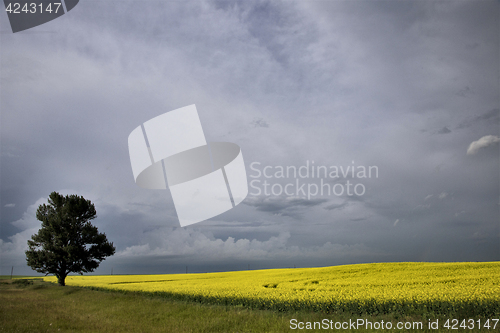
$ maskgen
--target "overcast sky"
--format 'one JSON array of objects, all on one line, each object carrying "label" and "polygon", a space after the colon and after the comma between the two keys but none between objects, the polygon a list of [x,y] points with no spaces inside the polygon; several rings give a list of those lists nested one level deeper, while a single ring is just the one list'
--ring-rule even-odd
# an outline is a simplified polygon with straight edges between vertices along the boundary
[{"label": "overcast sky", "polygon": [[[96,274],[166,273],[195,272],[284,267],[324,266],[354,263],[400,261],[500,261],[499,131],[500,127],[499,46],[499,1],[151,1],[81,1],[71,12],[45,24],[13,35],[5,11],[0,14],[1,98],[1,172],[0,195],[1,225],[1,274],[33,274],[25,262],[26,241],[41,227],[34,214],[52,191],[82,195],[94,203],[99,217],[92,222],[116,245],[117,253],[103,262]],[[238,207],[206,221],[181,229],[169,190],[144,190],[135,184],[128,153],[128,134],[140,124],[162,113],[195,103],[208,141],[228,141],[241,146],[251,192]],[[278,167],[313,165],[353,169],[375,166],[377,173],[365,178],[350,175],[318,178],[275,178]],[[280,186],[295,190],[297,182],[314,189],[314,185],[358,184],[358,195],[313,195],[277,193]],[[263,181],[275,186],[275,193],[264,194]],[[269,178],[260,173],[266,165]]]}]

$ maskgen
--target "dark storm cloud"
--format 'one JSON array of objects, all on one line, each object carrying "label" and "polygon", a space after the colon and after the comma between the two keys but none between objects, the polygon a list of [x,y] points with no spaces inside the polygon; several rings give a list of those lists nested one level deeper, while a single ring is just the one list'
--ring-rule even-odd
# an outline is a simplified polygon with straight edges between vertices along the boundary
[{"label": "dark storm cloud", "polygon": [[460,123],[457,127],[459,129],[467,128],[477,124],[479,123],[486,124],[499,125],[500,123],[500,109],[496,108],[491,110],[490,110],[480,115],[472,117],[469,117],[465,120]]},{"label": "dark storm cloud", "polygon": [[295,218],[300,218],[307,209],[320,205],[328,201],[327,199],[319,198],[308,199],[292,197],[249,197],[242,203],[256,208],[256,210],[273,214],[274,215],[289,216]]},{"label": "dark storm cloud", "polygon": [[[140,1],[140,12],[135,1],[85,2],[61,18],[32,29],[32,33],[1,34],[1,106],[0,192],[2,272],[13,266],[26,267],[23,253],[28,237],[40,227],[33,214],[52,190],[83,195],[96,204],[98,217],[95,222],[117,246],[118,254],[103,263],[102,272],[165,272],[170,260],[175,273],[195,264],[202,270],[243,269],[250,263],[256,267],[281,267],[294,264],[323,265],[372,261],[498,260],[499,155],[495,145],[500,123],[498,99],[498,1],[433,2],[429,1],[199,1],[179,2]],[[138,125],[165,112],[195,103],[208,141],[231,141],[241,146],[249,177],[252,161],[271,166],[301,166],[314,160],[317,165],[378,166],[378,177],[366,178],[347,177],[323,179],[330,185],[349,181],[363,184],[367,192],[361,196],[315,196],[308,199],[276,196],[249,196],[241,205],[194,228],[181,229],[169,191],[144,190],[134,183],[127,147],[127,136]],[[476,154],[466,154],[470,145],[484,137],[475,147]],[[5,19],[0,21],[2,31],[10,31]],[[318,183],[321,179],[300,179],[305,182]]]},{"label": "dark storm cloud", "polygon": [[451,130],[447,127],[446,126],[442,128],[438,131],[438,134],[446,134],[451,133]]},{"label": "dark storm cloud", "polygon": [[268,128],[269,126],[269,125],[264,119],[260,118],[255,118],[251,123],[251,125],[255,127],[259,127]]},{"label": "dark storm cloud", "polygon": [[340,204],[332,204],[325,207],[324,208],[324,209],[329,210],[341,209],[345,207],[347,204],[347,202]]}]

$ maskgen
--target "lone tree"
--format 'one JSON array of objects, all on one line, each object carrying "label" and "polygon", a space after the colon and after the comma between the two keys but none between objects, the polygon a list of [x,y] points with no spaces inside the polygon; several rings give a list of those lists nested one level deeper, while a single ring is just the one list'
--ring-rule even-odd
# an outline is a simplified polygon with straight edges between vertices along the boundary
[{"label": "lone tree", "polygon": [[94,271],[105,257],[115,254],[115,247],[107,239],[105,233],[99,233],[97,227],[93,226],[90,221],[96,218],[96,210],[91,201],[76,195],[63,196],[56,192],[52,192],[49,197],[48,204],[39,205],[36,216],[42,223],[42,228],[28,240],[29,250],[25,252],[27,257],[27,264],[33,269],[40,273],[53,274],[58,278],[59,285],[64,286],[66,277],[71,271],[81,274]]}]

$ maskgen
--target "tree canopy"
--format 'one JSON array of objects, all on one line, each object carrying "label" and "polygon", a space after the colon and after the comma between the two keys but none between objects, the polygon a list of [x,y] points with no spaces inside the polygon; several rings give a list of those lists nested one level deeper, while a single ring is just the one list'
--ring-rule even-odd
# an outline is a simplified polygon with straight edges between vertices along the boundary
[{"label": "tree canopy", "polygon": [[64,286],[66,276],[71,272],[79,273],[81,274],[94,271],[105,258],[115,253],[115,247],[107,239],[105,233],[99,233],[98,228],[92,225],[91,221],[97,217],[95,208],[91,201],[76,195],[63,196],[56,192],[52,192],[49,197],[48,204],[43,204],[39,206],[35,216],[42,222],[42,227],[28,242],[29,249],[26,251],[27,263],[30,267],[40,273],[53,274],[58,278],[59,285]]}]

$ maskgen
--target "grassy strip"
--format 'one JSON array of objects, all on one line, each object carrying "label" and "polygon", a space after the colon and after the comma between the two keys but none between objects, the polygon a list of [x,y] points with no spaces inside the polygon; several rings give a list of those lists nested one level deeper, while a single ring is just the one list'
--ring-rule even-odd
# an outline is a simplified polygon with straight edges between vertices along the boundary
[{"label": "grassy strip", "polygon": [[[13,274],[12,279],[13,279],[27,278],[31,279],[36,278],[43,278],[42,276],[36,277],[32,276],[14,275]],[[0,280],[2,280],[11,279],[11,276],[9,275],[0,275]]]},{"label": "grassy strip", "polygon": [[[33,285],[14,284],[6,280],[0,282],[0,332],[154,332],[283,332],[298,331],[290,329],[290,321],[293,317],[299,322],[320,322],[324,319],[335,322],[347,322],[363,318],[372,322],[392,322],[395,326],[398,321],[422,321],[424,329],[418,332],[449,332],[445,329],[435,330],[427,329],[428,320],[422,316],[406,316],[397,318],[393,315],[361,316],[346,312],[342,313],[326,314],[301,311],[288,313],[281,313],[273,311],[250,310],[240,306],[204,305],[197,303],[173,300],[162,297],[153,297],[136,292],[100,291],[71,286],[61,287],[41,281],[34,281]],[[350,329],[341,329],[342,332],[377,332],[380,330]],[[439,319],[441,323],[448,318],[436,317],[431,320]],[[469,332],[480,332],[485,330],[474,329]],[[325,330],[306,330],[312,332]],[[401,331],[394,329],[388,331]]]},{"label": "grassy strip", "polygon": [[284,320],[271,312],[253,312],[242,309],[232,309],[228,307],[213,307],[158,299],[130,293],[92,291],[84,288],[67,286],[63,287],[37,281],[31,286],[17,285],[4,281],[0,285],[0,332],[157,332],[278,332],[285,325]]}]

